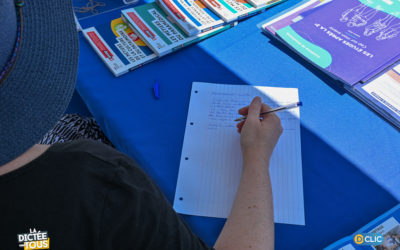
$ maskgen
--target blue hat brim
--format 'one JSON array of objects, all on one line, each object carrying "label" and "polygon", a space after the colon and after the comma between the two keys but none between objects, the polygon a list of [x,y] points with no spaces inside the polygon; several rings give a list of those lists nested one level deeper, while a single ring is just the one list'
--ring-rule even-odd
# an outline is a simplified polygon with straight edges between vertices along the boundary
[{"label": "blue hat brim", "polygon": [[11,71],[1,83],[0,92],[0,166],[14,159],[38,142],[45,133],[52,128],[65,111],[72,96],[76,80],[79,53],[78,36],[74,20],[72,5],[71,1],[56,0],[52,1],[36,0],[26,1],[22,9],[22,33],[17,58]]}]

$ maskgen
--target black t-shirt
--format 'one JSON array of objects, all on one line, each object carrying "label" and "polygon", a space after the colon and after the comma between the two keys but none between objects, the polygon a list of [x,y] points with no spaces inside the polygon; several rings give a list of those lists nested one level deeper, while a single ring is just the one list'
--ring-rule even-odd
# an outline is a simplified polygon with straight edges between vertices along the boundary
[{"label": "black t-shirt", "polygon": [[21,168],[0,177],[0,250],[23,249],[24,243],[32,246],[49,245],[51,249],[107,249],[111,250],[122,249],[183,249],[193,250],[210,248],[191,232],[180,216],[176,214],[156,184],[128,157],[105,145],[90,141],[76,141],[51,146],[44,154]]}]

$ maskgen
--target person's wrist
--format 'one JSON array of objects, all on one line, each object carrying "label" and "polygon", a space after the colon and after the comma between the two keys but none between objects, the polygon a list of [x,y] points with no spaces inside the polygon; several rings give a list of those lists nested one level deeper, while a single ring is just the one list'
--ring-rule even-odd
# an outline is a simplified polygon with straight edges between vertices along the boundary
[{"label": "person's wrist", "polygon": [[242,148],[242,153],[243,157],[257,157],[255,158],[265,157],[270,158],[272,154],[268,148],[263,145],[259,145],[243,146],[242,144],[241,150]]},{"label": "person's wrist", "polygon": [[243,163],[252,163],[249,165],[269,165],[269,163],[271,155],[265,152],[266,151],[254,150],[244,150],[242,151],[243,159]]}]

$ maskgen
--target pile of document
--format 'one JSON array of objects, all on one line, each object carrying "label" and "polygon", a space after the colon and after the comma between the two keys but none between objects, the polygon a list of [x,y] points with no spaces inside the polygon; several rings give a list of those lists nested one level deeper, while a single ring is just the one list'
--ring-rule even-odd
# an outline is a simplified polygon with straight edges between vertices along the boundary
[{"label": "pile of document", "polygon": [[235,26],[238,20],[257,14],[274,5],[285,0],[232,0],[157,0],[156,2],[150,3],[127,9],[121,10],[121,17],[97,26],[84,29],[83,34],[93,48],[115,76],[119,76],[144,64],[188,45],[202,40]]},{"label": "pile of document", "polygon": [[400,129],[400,67],[398,63],[400,56],[400,1],[378,0],[305,0],[285,11],[263,22],[260,26],[263,31],[284,44],[308,61],[334,79],[339,80],[347,91],[371,108],[396,127]]}]

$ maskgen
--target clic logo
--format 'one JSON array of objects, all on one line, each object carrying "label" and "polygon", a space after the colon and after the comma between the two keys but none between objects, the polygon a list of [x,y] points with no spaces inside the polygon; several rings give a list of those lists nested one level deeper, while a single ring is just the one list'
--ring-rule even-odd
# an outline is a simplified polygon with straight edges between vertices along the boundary
[{"label": "clic logo", "polygon": [[356,244],[359,245],[380,245],[383,243],[384,239],[383,235],[378,233],[363,233],[359,234],[356,234],[353,239]]}]

